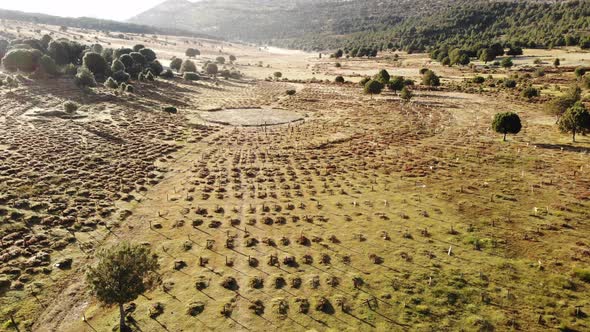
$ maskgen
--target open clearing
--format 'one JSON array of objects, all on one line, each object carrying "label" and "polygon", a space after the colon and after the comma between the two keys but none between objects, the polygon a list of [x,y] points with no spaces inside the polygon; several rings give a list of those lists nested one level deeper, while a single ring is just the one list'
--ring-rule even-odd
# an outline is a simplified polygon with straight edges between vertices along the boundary
[{"label": "open clearing", "polygon": [[[465,69],[441,68],[422,55],[401,55],[401,64],[392,65],[388,58],[343,60],[339,69],[332,60],[312,54],[260,48],[223,42],[172,37],[149,38],[133,35],[122,42],[99,33],[70,29],[66,36],[111,43],[111,47],[144,43],[165,59],[183,55],[187,43],[200,44],[199,66],[221,54],[238,56],[234,67],[246,75],[240,80],[209,79],[190,83],[179,78],[136,83],[137,94],[117,96],[102,86],[88,93],[76,88],[70,79],[35,81],[25,78],[18,88],[0,87],[0,224],[2,233],[0,278],[11,283],[0,288],[0,316],[5,322],[12,313],[22,329],[36,331],[110,331],[118,322],[118,309],[100,306],[88,293],[83,274],[96,249],[125,240],[150,246],[160,257],[161,283],[128,307],[135,331],[213,331],[406,330],[543,331],[565,325],[581,331],[590,329],[590,285],[573,276],[573,270],[590,264],[590,138],[581,136],[576,144],[557,130],[554,119],[534,104],[503,92],[483,91],[477,94],[441,89],[416,89],[413,102],[403,103],[393,91],[374,97],[363,95],[357,84],[319,81],[341,74],[353,82],[384,67],[392,74],[418,78],[418,69],[427,64],[450,82],[475,75]],[[489,128],[495,112],[517,111],[524,123],[524,131],[505,142]],[[67,98],[85,105],[79,118],[37,115],[56,110]],[[563,55],[576,64],[588,60],[586,52]],[[165,114],[162,106],[177,106],[178,115]],[[279,70],[287,80],[265,79]],[[54,265],[71,258],[71,267],[60,269]],[[573,75],[557,72],[539,80]],[[159,302],[164,312],[150,317]],[[195,317],[186,312],[198,306]],[[291,89],[298,91],[291,97],[284,92]]]}]

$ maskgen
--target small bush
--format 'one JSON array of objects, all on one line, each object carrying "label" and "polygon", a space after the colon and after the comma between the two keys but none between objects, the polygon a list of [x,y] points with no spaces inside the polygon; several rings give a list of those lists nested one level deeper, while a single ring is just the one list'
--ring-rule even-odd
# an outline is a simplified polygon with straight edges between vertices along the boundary
[{"label": "small bush", "polygon": [[226,61],[224,57],[220,56],[216,58],[216,62],[220,64],[225,64],[225,60]]},{"label": "small bush", "polygon": [[345,78],[344,80],[343,76],[338,76],[335,78],[335,82],[338,83],[343,83],[345,82]]},{"label": "small bush", "polygon": [[135,64],[140,64],[138,65],[143,66],[147,65],[148,62],[146,58],[141,53],[137,52],[133,52],[128,55],[133,59],[133,60]]},{"label": "small bush", "polygon": [[162,65],[159,61],[155,60],[155,61],[150,62],[148,66],[150,71],[156,76],[160,76],[164,69]]},{"label": "small bush", "polygon": [[110,77],[105,81],[104,86],[111,89],[117,89],[119,86],[116,80],[111,77]]},{"label": "small bush", "polygon": [[146,80],[151,81],[155,81],[155,77],[152,73],[151,70],[150,72],[149,70],[145,76]]},{"label": "small bush", "polygon": [[128,85],[130,84],[126,85],[126,87],[125,91],[128,93],[134,93],[135,91],[135,89],[133,85]]},{"label": "small bush", "polygon": [[540,96],[540,91],[537,89],[533,87],[529,86],[522,91],[522,96],[529,99]]},{"label": "small bush", "polygon": [[94,75],[88,68],[84,67],[80,67],[76,76],[75,77],[75,82],[77,86],[82,87],[96,87],[97,84]]},{"label": "small bush", "polygon": [[127,70],[131,68],[132,68],[135,63],[133,58],[128,54],[124,54],[118,58],[124,65],[126,69]]},{"label": "small bush", "polygon": [[206,70],[207,74],[212,75],[216,75],[218,71],[218,67],[217,65],[213,63],[209,63],[206,67]]},{"label": "small bush", "polygon": [[40,60],[40,68],[46,73],[50,75],[57,75],[58,73],[57,66],[54,60],[50,57],[46,55],[44,55]]},{"label": "small bush", "polygon": [[586,73],[586,68],[582,67],[576,67],[574,71],[576,77],[579,78],[583,77]]},{"label": "small bush", "polygon": [[76,66],[72,64],[68,64],[63,67],[63,73],[68,76],[74,76],[76,75],[78,70],[77,66]]},{"label": "small bush", "polygon": [[475,76],[472,80],[472,82],[477,84],[481,84],[485,82],[485,78],[481,76]]},{"label": "small bush", "polygon": [[503,83],[504,87],[509,88],[511,89],[516,87],[517,83],[515,80],[511,79],[505,79]]},{"label": "small bush", "polygon": [[180,70],[181,73],[190,72],[194,73],[198,71],[194,62],[190,60],[186,60],[182,62],[182,64]]},{"label": "small bush", "polygon": [[184,79],[190,81],[197,81],[201,79],[201,78],[197,73],[193,72],[185,72],[183,76]]},{"label": "small bush", "polygon": [[79,105],[76,103],[72,101],[66,101],[65,103],[64,101],[63,107],[64,111],[69,114],[75,113],[79,108]]},{"label": "small bush", "polygon": [[181,67],[183,62],[182,59],[178,58],[174,58],[171,62],[170,64],[170,68],[177,71],[180,71]]},{"label": "small bush", "polygon": [[160,76],[163,78],[169,79],[174,78],[174,73],[169,69],[168,69],[163,72],[162,72]]},{"label": "small bush", "polygon": [[590,269],[583,269],[579,268],[581,269],[574,269],[574,275],[581,280],[587,283],[590,283]]},{"label": "small bush", "polygon": [[200,51],[197,49],[192,48],[188,48],[185,53],[186,56],[190,58],[194,58],[196,56],[200,55]]},{"label": "small bush", "polygon": [[151,49],[147,48],[143,48],[138,51],[147,61],[148,62],[152,62],[156,60],[157,56],[155,52]]},{"label": "small bush", "polygon": [[121,70],[113,73],[112,78],[119,84],[128,82],[130,78],[130,75],[124,71]]},{"label": "small bush", "polygon": [[123,62],[119,60],[114,60],[112,63],[111,68],[112,73],[120,71],[125,71],[125,66]]},{"label": "small bush", "polygon": [[435,87],[440,85],[440,79],[433,71],[429,70],[427,70],[423,75],[422,79],[422,83],[427,86],[435,86]]},{"label": "small bush", "polygon": [[365,87],[366,83],[368,83],[371,79],[368,77],[366,77],[364,78],[359,81],[359,85],[362,87]]},{"label": "small bush", "polygon": [[286,93],[287,95],[291,96],[296,94],[296,90],[290,89],[291,90],[287,90]]}]

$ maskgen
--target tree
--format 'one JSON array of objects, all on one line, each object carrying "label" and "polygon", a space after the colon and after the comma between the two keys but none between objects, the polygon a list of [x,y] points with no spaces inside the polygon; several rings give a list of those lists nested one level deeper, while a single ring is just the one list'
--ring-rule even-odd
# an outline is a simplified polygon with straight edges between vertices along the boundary
[{"label": "tree", "polygon": [[235,62],[237,59],[235,55],[230,55],[229,58],[230,62]]},{"label": "tree", "polygon": [[422,80],[422,84],[426,85],[427,86],[439,86],[440,84],[440,79],[433,71],[429,70],[427,70],[423,75]]},{"label": "tree", "polygon": [[572,137],[574,144],[576,141],[576,133],[586,133],[590,131],[590,114],[581,101],[578,101],[563,114],[558,123],[560,130],[565,133],[572,133]]},{"label": "tree", "polygon": [[135,63],[132,57],[128,54],[124,54],[117,59],[122,62],[127,70],[130,70],[133,66]]},{"label": "tree", "polygon": [[58,74],[57,66],[54,60],[50,57],[46,55],[43,55],[40,60],[39,63],[40,66],[43,70],[46,73],[53,76]]},{"label": "tree", "polygon": [[2,60],[2,63],[5,69],[13,72],[18,70],[24,72],[30,73],[35,71],[39,67],[39,63],[43,55],[39,50],[33,49],[15,49],[10,51],[6,54]]},{"label": "tree", "polygon": [[108,65],[104,58],[100,54],[92,52],[89,52],[84,55],[83,62],[83,66],[87,68],[95,75],[104,75],[107,70]]},{"label": "tree", "polygon": [[510,112],[506,112],[504,113],[500,113],[496,114],[493,120],[492,124],[492,128],[497,132],[503,134],[503,141],[506,141],[506,136],[508,133],[515,134],[519,133],[522,128],[521,122],[519,117],[516,113]]},{"label": "tree", "polygon": [[451,66],[451,59],[448,57],[446,57],[442,59],[441,64],[444,66]]},{"label": "tree", "polygon": [[341,84],[345,82],[345,80],[343,76],[338,76],[335,78],[335,82],[338,83],[340,83]]},{"label": "tree", "polygon": [[523,51],[521,47],[516,47],[512,48],[513,47],[509,48],[508,52],[506,52],[507,55],[514,56],[522,55],[523,53]]},{"label": "tree", "polygon": [[504,58],[503,60],[502,58],[501,65],[502,67],[507,69],[512,67],[514,65],[512,59],[510,58]]},{"label": "tree", "polygon": [[557,122],[565,112],[577,102],[581,100],[581,89],[577,85],[573,85],[564,95],[553,99],[546,104],[546,108],[549,113],[556,116]]},{"label": "tree", "polygon": [[213,63],[209,63],[206,67],[206,70],[207,74],[212,75],[217,75],[218,71],[219,70],[217,65]]},{"label": "tree", "polygon": [[133,52],[128,55],[133,59],[134,63],[139,65],[143,68],[147,63],[148,62],[147,60],[141,53],[137,52]]},{"label": "tree", "polygon": [[364,88],[364,92],[371,95],[372,96],[375,94],[380,94],[382,91],[383,87],[384,87],[382,83],[376,80],[370,80],[365,84]]},{"label": "tree", "polygon": [[384,85],[385,84],[387,84],[390,80],[390,75],[387,70],[383,69],[382,69],[375,75],[373,79],[379,82]]},{"label": "tree", "polygon": [[494,52],[488,49],[483,49],[480,54],[479,59],[485,63],[487,64],[487,62],[492,61],[496,58]]},{"label": "tree", "polygon": [[579,78],[583,77],[586,73],[586,68],[582,67],[576,67],[574,71],[576,77]]},{"label": "tree", "polygon": [[119,331],[126,331],[124,304],[134,300],[149,288],[149,278],[158,271],[159,266],[156,255],[152,254],[148,248],[140,245],[134,245],[124,242],[110,248],[101,250],[96,255],[98,262],[95,266],[89,267],[86,277],[89,285],[93,294],[100,301],[107,305],[118,305],[120,316]]},{"label": "tree", "polygon": [[342,57],[344,53],[343,50],[340,49],[338,50],[334,53],[334,57],[336,58],[340,58]]},{"label": "tree", "polygon": [[276,79],[280,79],[282,77],[282,73],[277,71],[278,72],[274,72],[273,75],[275,78]]},{"label": "tree", "polygon": [[404,86],[401,91],[400,96],[401,99],[405,101],[409,101],[411,100],[413,96],[413,92],[405,86]]},{"label": "tree", "polygon": [[556,68],[560,66],[560,59],[558,58],[556,58],[553,63],[554,67],[556,67]]},{"label": "tree", "polygon": [[225,59],[224,57],[220,56],[216,58],[216,62],[219,64],[224,64],[226,60]]},{"label": "tree", "polygon": [[113,73],[116,72],[121,71],[125,71],[125,65],[119,60],[114,60],[111,66],[111,70]]},{"label": "tree", "polygon": [[143,55],[147,62],[152,62],[156,60],[157,56],[155,52],[151,49],[147,48],[143,48],[138,51],[141,55]]},{"label": "tree", "polygon": [[190,60],[184,60],[182,63],[180,70],[180,73],[191,72],[197,72],[197,70],[196,66],[194,62]]},{"label": "tree", "polygon": [[401,91],[405,86],[405,80],[403,76],[396,76],[392,78],[391,78],[387,85],[388,89],[392,91]]},{"label": "tree", "polygon": [[186,56],[190,58],[193,58],[200,55],[200,51],[197,49],[192,48],[188,48],[185,53]]},{"label": "tree", "polygon": [[63,107],[64,111],[71,117],[72,117],[74,113],[78,110],[80,106],[76,103],[72,101],[66,101],[65,103],[64,101]]}]

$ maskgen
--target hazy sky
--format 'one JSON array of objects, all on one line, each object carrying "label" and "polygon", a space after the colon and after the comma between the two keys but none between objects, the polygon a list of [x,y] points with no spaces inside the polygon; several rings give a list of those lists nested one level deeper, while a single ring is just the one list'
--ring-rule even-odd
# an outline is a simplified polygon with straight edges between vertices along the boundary
[{"label": "hazy sky", "polygon": [[151,8],[165,0],[90,0],[86,1],[76,0],[0,0],[0,8],[5,9],[16,10],[28,12],[41,13],[60,16],[78,17],[83,16],[119,20],[124,20]]}]

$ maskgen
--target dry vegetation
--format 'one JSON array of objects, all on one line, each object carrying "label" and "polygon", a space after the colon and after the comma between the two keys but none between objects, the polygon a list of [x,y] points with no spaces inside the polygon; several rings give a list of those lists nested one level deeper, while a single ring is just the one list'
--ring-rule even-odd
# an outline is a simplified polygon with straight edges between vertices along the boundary
[{"label": "dry vegetation", "polygon": [[[0,316],[4,323],[14,319],[22,331],[108,331],[119,322],[116,308],[102,307],[89,296],[83,275],[97,248],[125,240],[148,245],[160,256],[161,284],[127,307],[129,323],[138,331],[249,330],[301,331],[306,330],[509,330],[542,331],[555,328],[590,329],[590,286],[583,274],[590,262],[590,161],[588,136],[571,145],[569,136],[560,133],[539,104],[527,102],[510,93],[486,87],[475,94],[444,88],[432,90],[416,87],[413,101],[405,104],[391,91],[372,98],[362,94],[358,85],[309,81],[342,75],[354,81],[385,66],[392,74],[418,78],[418,70],[426,64],[443,74],[444,81],[458,84],[475,73],[431,65],[425,55],[403,55],[395,63],[386,58],[345,60],[339,69],[326,57],[203,40],[193,41],[170,37],[151,38],[127,35],[130,40],[117,40],[98,32],[70,30],[67,35],[119,46],[141,42],[157,50],[161,60],[182,55],[188,44],[201,47],[199,65],[220,55],[237,55],[236,69],[245,74],[245,79],[186,81],[178,79],[136,83],[137,93],[119,96],[102,87],[84,93],[69,79],[39,81],[23,78],[18,88],[0,87]],[[208,123],[203,115],[221,109],[261,107],[297,112],[303,120],[276,126],[239,127]],[[494,113],[509,110],[519,112],[525,129],[505,143],[489,128]],[[573,73],[558,70],[534,82],[568,85]],[[63,100],[74,100],[84,106],[73,116],[58,116]],[[161,112],[163,105],[179,107],[176,116]],[[583,63],[587,53],[569,56],[568,61]],[[280,70],[285,80],[264,79]],[[34,33],[23,23],[21,33]],[[285,95],[287,89],[297,90],[294,96]]]}]

